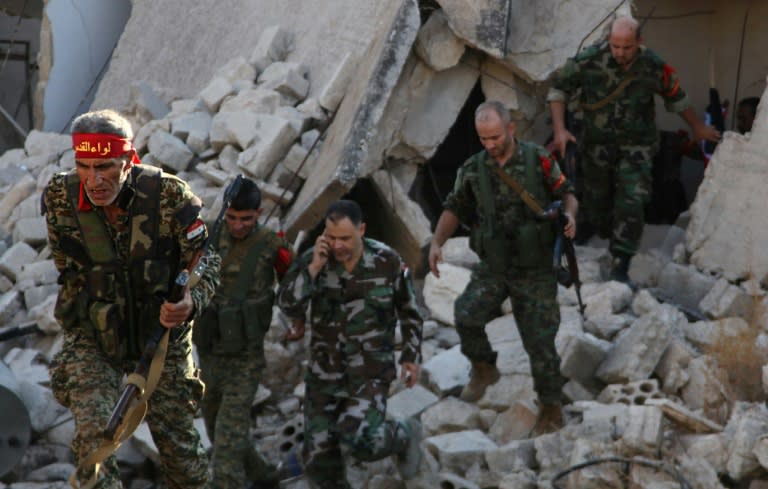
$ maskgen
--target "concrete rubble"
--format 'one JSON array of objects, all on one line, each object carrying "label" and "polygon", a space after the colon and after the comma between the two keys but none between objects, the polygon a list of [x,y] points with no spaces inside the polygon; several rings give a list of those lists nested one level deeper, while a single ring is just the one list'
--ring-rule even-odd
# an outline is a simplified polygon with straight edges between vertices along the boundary
[{"label": "concrete rubble", "polygon": [[[768,344],[764,261],[759,247],[738,251],[724,249],[727,234],[764,232],[753,224],[765,218],[744,215],[738,195],[759,182],[759,139],[725,133],[690,214],[690,226],[648,226],[641,252],[632,260],[629,273],[637,289],[607,279],[608,252],[599,240],[577,247],[586,315],[579,316],[574,288],[559,288],[561,323],[556,343],[571,402],[565,408],[566,425],[560,431],[530,438],[538,410],[527,356],[508,306],[486,327],[502,377],[476,404],[465,403],[456,396],[469,377],[470,362],[461,354],[452,305],[468,281],[476,258],[464,236],[446,242],[440,280],[430,274],[418,282],[425,313],[423,376],[415,389],[393,383],[388,412],[393,417],[420,416],[424,425],[423,462],[418,479],[403,484],[391,460],[348,466],[354,488],[544,488],[574,465],[609,457],[637,462],[592,464],[560,477],[561,487],[585,489],[634,487],[641,489],[672,487],[682,478],[694,489],[768,486],[768,412],[763,404],[768,376],[764,360]],[[417,166],[428,160],[446,135],[471,90],[479,82],[484,93],[504,98],[531,128],[543,108],[537,84],[573,51],[573,41],[607,13],[607,2],[587,1],[592,24],[570,25],[567,37],[547,40],[520,16],[513,16],[512,30],[498,38],[488,34],[507,25],[497,18],[511,2],[438,0],[440,7],[422,27],[416,2],[383,2],[374,10],[381,23],[366,51],[345,50],[328,67],[300,60],[294,53],[307,43],[282,25],[264,26],[251,52],[239,52],[173,101],[153,83],[142,84],[125,104],[136,129],[136,144],[146,164],[157,164],[187,180],[205,204],[208,218],[218,212],[223,187],[239,172],[256,179],[263,191],[268,226],[293,232],[314,226],[327,202],[342,196],[361,179],[369,179],[378,196],[395,214],[398,246],[412,263],[432,237],[428,218],[409,194]],[[0,357],[18,380],[18,393],[31,415],[34,443],[0,488],[68,487],[65,481],[74,468],[69,445],[74,429],[72,416],[51,397],[48,368],[63,339],[53,313],[58,284],[39,207],[41,193],[52,173],[73,167],[69,136],[32,131],[23,147],[0,154],[0,333],[33,322],[42,332],[0,343]],[[265,346],[269,373],[253,404],[253,441],[274,463],[289,463],[302,442],[303,361],[307,344],[284,342],[285,324],[277,310]],[[158,453],[144,425],[117,452],[132,488],[149,487]],[[570,15],[574,2],[547,0],[541,12],[555,12],[546,31],[555,30]],[[768,132],[768,110],[759,111],[753,134]],[[115,83],[111,74],[97,99],[106,100]],[[745,189],[723,197],[725,184]],[[307,487],[297,478],[284,487]]]}]

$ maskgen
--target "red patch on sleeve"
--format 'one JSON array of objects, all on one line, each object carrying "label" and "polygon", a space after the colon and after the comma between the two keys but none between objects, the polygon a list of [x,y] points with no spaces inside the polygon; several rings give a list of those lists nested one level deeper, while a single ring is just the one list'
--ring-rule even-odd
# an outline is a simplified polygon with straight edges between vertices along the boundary
[{"label": "red patch on sleeve", "polygon": [[561,174],[557,181],[552,184],[551,189],[553,191],[557,190],[566,180],[565,175]]},{"label": "red patch on sleeve", "polygon": [[552,163],[552,161],[548,158],[544,156],[539,156],[545,180],[548,181],[551,175]]},{"label": "red patch on sleeve", "polygon": [[293,259],[292,251],[282,247],[278,249],[276,258],[274,264],[274,268],[278,276],[278,277],[282,278],[287,271]]},{"label": "red patch on sleeve", "polygon": [[674,83],[670,87],[670,81],[673,75],[676,71],[672,66],[668,64],[664,64],[663,69],[662,79],[663,83],[663,88],[665,95],[671,97],[676,95],[680,89],[679,84],[679,80],[675,78]]},{"label": "red patch on sleeve", "polygon": [[186,236],[187,240],[192,240],[203,233],[205,230],[205,225],[203,221],[199,218],[193,222],[186,230]]}]

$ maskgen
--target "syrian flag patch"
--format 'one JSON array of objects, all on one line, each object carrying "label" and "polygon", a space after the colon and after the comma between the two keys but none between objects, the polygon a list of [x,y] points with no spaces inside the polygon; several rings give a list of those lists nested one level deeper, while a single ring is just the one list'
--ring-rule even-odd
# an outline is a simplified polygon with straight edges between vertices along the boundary
[{"label": "syrian flag patch", "polygon": [[186,231],[186,236],[187,240],[192,240],[203,233],[205,230],[205,223],[200,219],[198,219],[188,227]]}]

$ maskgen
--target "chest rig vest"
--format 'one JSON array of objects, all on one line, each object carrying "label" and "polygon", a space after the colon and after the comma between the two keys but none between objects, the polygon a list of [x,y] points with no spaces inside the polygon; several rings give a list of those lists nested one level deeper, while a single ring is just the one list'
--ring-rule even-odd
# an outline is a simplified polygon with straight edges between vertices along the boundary
[{"label": "chest rig vest", "polygon": [[[473,161],[477,175],[477,187],[475,192],[478,203],[479,224],[472,229],[470,236],[470,247],[486,263],[494,270],[505,270],[511,267],[530,268],[550,265],[552,249],[556,236],[551,222],[538,220],[530,209],[520,200],[519,221],[515,228],[507,230],[501,225],[495,200],[496,193],[491,181],[492,177],[499,180],[498,185],[506,185],[485,163],[487,152],[482,152],[475,156]],[[518,141],[523,163],[523,173],[515,175],[515,179],[540,203],[546,203],[550,198],[545,188],[536,146],[524,141]]]},{"label": "chest rig vest", "polygon": [[[228,241],[227,249],[222,248],[223,235],[216,236],[215,241],[224,256],[221,263],[222,279],[229,267],[239,263],[235,280],[222,281],[214,299],[195,323],[193,330],[193,339],[200,353],[223,355],[246,352],[250,355],[263,358],[263,340],[270,326],[274,299],[272,288],[274,281],[272,255],[265,256],[270,242],[270,229],[261,226],[234,249],[232,239]],[[252,291],[254,282],[264,284],[264,288],[255,295]]]},{"label": "chest rig vest", "polygon": [[68,200],[79,229],[90,264],[85,271],[86,293],[80,295],[80,323],[91,330],[103,351],[118,360],[139,358],[144,345],[159,324],[159,309],[170,288],[172,277],[176,276],[180,252],[177,243],[168,236],[160,236],[160,214],[161,170],[146,166],[134,166],[131,171],[132,189],[124,189],[120,192],[133,191],[134,195],[128,207],[127,230],[129,234],[128,257],[121,256],[115,244],[115,230],[109,228],[99,209],[79,210],[78,205],[80,189],[80,180],[76,172],[69,173],[66,178]]}]

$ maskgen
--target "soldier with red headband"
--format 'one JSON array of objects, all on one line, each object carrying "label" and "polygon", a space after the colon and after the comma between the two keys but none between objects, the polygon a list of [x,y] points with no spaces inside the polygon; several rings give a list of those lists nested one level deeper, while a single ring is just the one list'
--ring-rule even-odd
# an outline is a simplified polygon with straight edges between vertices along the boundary
[{"label": "soldier with red headband", "polygon": [[[197,287],[185,290],[183,299],[175,303],[165,301],[175,277],[195,260],[207,237],[207,229],[199,215],[202,203],[185,182],[154,167],[141,165],[131,141],[133,134],[129,122],[112,110],[85,113],[73,121],[73,148],[75,152],[75,168],[52,176],[43,195],[42,211],[46,217],[49,241],[61,286],[54,312],[64,332],[64,345],[51,364],[51,385],[56,399],[73,412],[76,426],[72,447],[78,465],[101,444],[110,413],[119,396],[123,377],[132,371],[148,338],[160,325],[171,330],[167,354],[156,390],[150,399],[146,419],[159,453],[161,469],[167,487],[175,489],[205,488],[208,460],[193,422],[204,387],[193,362],[190,321],[206,308],[218,284],[219,256],[212,255]],[[93,487],[100,489],[123,488],[115,456],[110,456],[100,467]],[[95,468],[82,466],[76,476],[81,482],[93,477]]]}]

